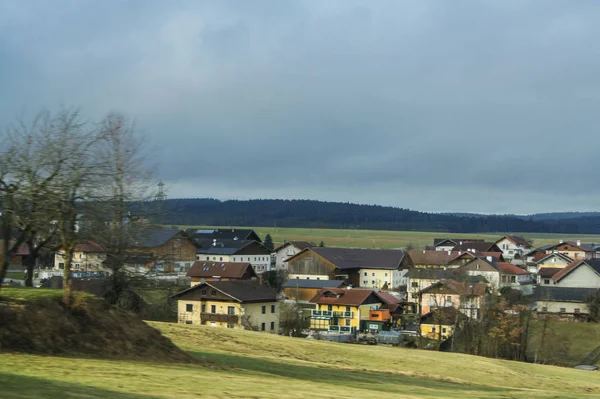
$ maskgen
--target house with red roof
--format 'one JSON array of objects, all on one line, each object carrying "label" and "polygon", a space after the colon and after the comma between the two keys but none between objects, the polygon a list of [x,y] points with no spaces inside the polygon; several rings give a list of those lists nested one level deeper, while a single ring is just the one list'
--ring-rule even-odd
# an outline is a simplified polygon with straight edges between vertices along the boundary
[{"label": "house with red roof", "polygon": [[[80,240],[76,245],[72,258],[71,266],[71,270],[75,271],[90,272],[101,272],[105,271],[104,263],[107,257],[107,252],[105,248],[97,242],[90,240]],[[60,271],[64,270],[66,260],[66,256],[63,249],[59,249],[55,254],[54,269]]]}]

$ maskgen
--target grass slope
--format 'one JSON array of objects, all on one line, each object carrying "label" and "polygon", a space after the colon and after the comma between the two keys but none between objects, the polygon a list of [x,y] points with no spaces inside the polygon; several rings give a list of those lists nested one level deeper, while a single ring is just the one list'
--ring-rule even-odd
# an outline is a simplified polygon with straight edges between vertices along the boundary
[{"label": "grass slope", "polygon": [[76,398],[294,398],[368,398],[375,397],[398,398],[564,398],[598,397],[600,393],[600,375],[596,373],[453,354],[396,348],[327,343],[249,332],[162,323],[150,323],[181,347],[202,360],[201,364],[177,364],[98,360],[9,354],[0,354],[0,398],[36,398],[53,397]]},{"label": "grass slope", "polygon": [[[434,238],[443,237],[470,238],[482,239],[494,242],[507,233],[485,234],[465,234],[434,232],[406,231],[372,230],[328,229],[296,228],[256,227],[252,228],[263,238],[270,233],[275,243],[294,240],[314,242],[317,246],[321,240],[328,246],[337,247],[382,248],[386,249],[393,248],[405,248],[409,243],[418,248],[422,248],[433,243]],[[600,235],[568,235],[533,233],[518,233],[524,236],[533,238],[535,246],[558,243],[560,239],[572,241],[580,239],[584,242],[600,242]],[[210,228],[207,226],[177,226],[183,229],[192,228]],[[219,228],[232,228],[228,226]]]}]

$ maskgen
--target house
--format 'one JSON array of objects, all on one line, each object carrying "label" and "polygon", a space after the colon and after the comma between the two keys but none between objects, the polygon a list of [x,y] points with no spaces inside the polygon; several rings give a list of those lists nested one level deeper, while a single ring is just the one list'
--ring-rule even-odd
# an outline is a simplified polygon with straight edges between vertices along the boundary
[{"label": "house", "polygon": [[258,234],[253,229],[245,229],[233,228],[229,229],[225,228],[217,228],[213,229],[187,229],[186,232],[192,239],[196,241],[199,247],[209,247],[215,239],[219,241],[222,240],[234,240],[262,242],[262,241]]},{"label": "house", "polygon": [[271,250],[266,247],[260,242],[256,241],[227,239],[219,240],[215,239],[209,247],[201,247],[196,250],[196,260],[201,261],[228,262],[250,262],[256,273],[259,274],[270,271],[272,262],[271,254]]},{"label": "house", "polygon": [[[373,329],[379,329],[382,318],[386,316],[381,312],[374,312],[371,318],[370,312],[379,309],[385,302],[375,291],[370,289],[351,288],[322,288],[310,302],[315,304],[315,309],[311,311],[310,328],[317,331],[331,331],[347,333],[353,333],[364,330]],[[387,310],[387,316],[391,318]]]},{"label": "house", "polygon": [[178,300],[178,322],[185,324],[194,324],[237,329],[246,329],[274,333],[279,333],[279,305],[277,297],[277,290],[261,284],[254,280],[229,280],[227,281],[210,281],[198,284],[171,297]]},{"label": "house", "polygon": [[[464,253],[448,250],[449,251],[433,250],[409,250],[406,251],[412,262],[415,268],[446,268],[458,257]],[[474,255],[470,255],[468,256],[474,257]],[[457,261],[457,265],[461,264]]]},{"label": "house", "polygon": [[589,288],[600,289],[600,259],[590,259],[588,260],[581,260],[573,262],[565,268],[561,269],[551,277],[552,283],[554,285],[562,287],[577,288]]},{"label": "house", "polygon": [[539,258],[535,263],[538,269],[543,268],[555,268],[562,269],[571,263],[575,260],[566,255],[556,252],[548,254],[544,254],[544,256]]},{"label": "house", "polygon": [[[107,258],[107,252],[105,248],[97,242],[89,240],[81,240],[76,245],[72,257],[71,266],[71,270],[76,271],[93,272],[101,272],[106,271],[103,263],[104,263]],[[64,249],[60,249],[55,253],[54,266],[54,270],[65,270],[66,255]]]},{"label": "house", "polygon": [[418,302],[420,291],[442,280],[455,277],[456,271],[454,270],[449,270],[438,268],[413,268],[408,271],[407,276],[408,280],[407,289],[407,300],[413,302]]},{"label": "house", "polygon": [[[90,277],[78,278],[73,275],[72,282],[72,290],[84,292],[103,298],[110,291],[110,283],[108,279],[100,277]],[[57,289],[63,290],[63,276],[54,276],[45,280],[41,283],[40,288]]]},{"label": "house", "polygon": [[419,292],[420,300],[420,314],[425,315],[436,309],[447,307],[454,307],[467,316],[471,318],[479,318],[480,309],[483,303],[485,294],[487,293],[487,285],[483,283],[460,282],[453,280],[442,280],[424,289]]},{"label": "house", "polygon": [[452,250],[462,252],[469,252],[475,254],[479,254],[491,252],[503,252],[494,242],[476,241],[474,242],[463,242],[455,246]]},{"label": "house", "polygon": [[315,279],[319,280],[334,279],[343,280],[356,287],[367,288],[385,289],[392,290],[406,284],[405,274],[412,265],[410,258],[401,250],[385,250],[373,249],[313,247],[307,248],[287,260],[290,279]]},{"label": "house", "polygon": [[187,272],[186,276],[191,278],[191,286],[193,286],[206,281],[233,280],[246,280],[257,279],[258,277],[251,264],[247,262],[224,262],[202,261],[196,261]]},{"label": "house", "polygon": [[590,297],[598,294],[598,289],[594,288],[580,288],[553,286],[538,286],[535,290],[534,295],[535,301],[533,307],[539,314],[554,314],[569,319],[586,319],[585,315],[589,314],[587,302]]},{"label": "house", "polygon": [[440,339],[445,340],[452,336],[456,326],[461,324],[466,318],[466,316],[453,307],[441,307],[443,308],[438,308],[424,315],[420,319],[420,336],[431,339]]},{"label": "house", "polygon": [[519,236],[513,235],[508,235],[503,237],[494,243],[502,250],[504,259],[514,264],[521,265],[526,263],[525,255],[529,252],[531,245],[525,238]]},{"label": "house", "polygon": [[345,282],[340,280],[324,280],[290,279],[284,283],[283,288],[284,295],[286,299],[296,301],[302,304],[308,304],[310,300],[316,296],[321,289],[326,288],[342,288],[346,286]]},{"label": "house", "polygon": [[479,242],[483,241],[482,239],[464,238],[434,238],[433,246],[436,251],[451,251],[455,247],[464,243],[469,242]]},{"label": "house", "polygon": [[586,259],[594,257],[595,251],[589,250],[583,247],[580,240],[579,240],[575,242],[566,242],[562,241],[559,243],[546,248],[546,254],[559,253],[565,255],[574,260]]},{"label": "house", "polygon": [[552,279],[553,276],[562,270],[563,269],[559,268],[544,267],[539,269],[537,273],[537,284],[546,286],[550,285],[554,285],[554,281]]},{"label": "house", "polygon": [[501,271],[496,262],[498,261],[492,257],[478,257],[469,262],[462,267],[461,266],[461,271],[468,276],[480,276],[486,280],[491,288],[498,290],[501,288]]},{"label": "house", "polygon": [[196,259],[196,253],[197,245],[183,230],[175,229],[166,229],[162,230],[150,230],[144,233],[132,240],[130,252],[141,253],[148,255],[156,259],[156,266],[157,270],[167,272],[172,272],[176,271],[180,272],[187,271]]},{"label": "house", "polygon": [[314,247],[312,243],[304,241],[288,241],[275,249],[273,255],[275,259],[275,270],[287,270],[287,259],[295,255],[303,250],[307,248]]}]

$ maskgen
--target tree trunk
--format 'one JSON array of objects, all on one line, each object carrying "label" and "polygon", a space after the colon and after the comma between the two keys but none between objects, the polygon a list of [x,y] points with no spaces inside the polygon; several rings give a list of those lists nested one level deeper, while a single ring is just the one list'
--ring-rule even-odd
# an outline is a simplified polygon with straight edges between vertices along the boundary
[{"label": "tree trunk", "polygon": [[30,255],[24,258],[24,262],[26,267],[26,271],[25,286],[28,287],[33,287],[33,278],[36,261],[36,259],[32,254],[30,250]]},{"label": "tree trunk", "polygon": [[64,269],[63,274],[63,300],[64,304],[68,306],[71,304],[72,294],[72,282],[71,269],[72,259],[74,251],[74,246],[71,246],[65,250],[65,256],[66,256]]}]

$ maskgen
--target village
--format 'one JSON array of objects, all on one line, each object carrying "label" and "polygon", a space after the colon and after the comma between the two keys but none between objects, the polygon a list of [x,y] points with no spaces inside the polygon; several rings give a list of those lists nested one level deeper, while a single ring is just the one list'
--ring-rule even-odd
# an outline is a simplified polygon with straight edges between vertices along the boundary
[{"label": "village", "polygon": [[[166,282],[178,282],[189,287],[171,296],[178,323],[236,329],[247,329],[275,334],[287,334],[341,342],[400,343],[422,338],[440,344],[451,338],[464,322],[477,322],[485,318],[485,305],[502,298],[510,305],[523,305],[537,317],[542,315],[575,322],[585,322],[592,319],[590,304],[596,299],[600,283],[600,244],[563,241],[537,248],[521,236],[506,235],[493,242],[464,238],[439,238],[423,249],[378,249],[326,247],[308,242],[290,241],[276,245],[263,241],[253,229],[215,228],[211,229],[152,229],[132,246],[124,261],[126,272]],[[72,261],[73,289],[103,295],[102,285],[111,269],[105,265],[111,260],[107,250],[93,240],[82,240],[76,245]],[[35,283],[40,287],[61,288],[65,258],[64,251],[58,249],[51,264],[36,268]],[[11,270],[18,270],[28,256],[25,245],[13,259]],[[21,281],[5,278],[3,285],[19,285]]]}]

